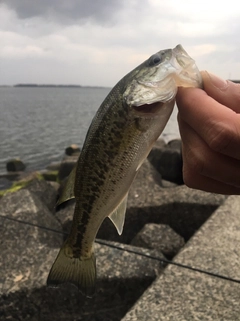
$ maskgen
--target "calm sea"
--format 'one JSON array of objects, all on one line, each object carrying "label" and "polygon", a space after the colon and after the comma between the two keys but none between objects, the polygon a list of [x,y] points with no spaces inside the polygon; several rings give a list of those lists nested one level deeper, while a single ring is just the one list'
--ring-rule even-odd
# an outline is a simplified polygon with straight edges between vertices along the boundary
[{"label": "calm sea", "polygon": [[[63,157],[65,148],[74,143],[82,147],[87,130],[94,115],[99,106],[110,90],[106,88],[60,88],[0,87],[0,173],[6,172],[6,161],[15,157],[19,157],[25,162],[28,170],[42,169],[53,161],[60,161]],[[168,124],[161,136],[167,141],[171,139],[179,137],[179,133],[176,118],[177,111],[175,109]]]}]

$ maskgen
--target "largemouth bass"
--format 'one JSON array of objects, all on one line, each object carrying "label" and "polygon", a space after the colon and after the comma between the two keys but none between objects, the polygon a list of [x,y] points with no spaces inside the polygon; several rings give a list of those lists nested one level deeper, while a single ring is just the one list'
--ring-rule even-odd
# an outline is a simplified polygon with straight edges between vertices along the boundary
[{"label": "largemouth bass", "polygon": [[129,189],[141,165],[149,153],[153,145],[163,130],[173,110],[178,86],[201,87],[201,76],[194,61],[179,44],[173,49],[162,50],[152,56],[120,80],[111,91],[101,105],[94,118],[88,131],[83,148],[76,166],[70,175],[64,191],[58,204],[75,197],[76,202],[72,225],[70,233],[63,245],[49,273],[47,284],[51,286],[56,286],[61,283],[69,282],[77,286],[81,292],[90,297],[94,294],[96,275],[96,265],[93,246],[95,238],[99,228],[106,217],[110,218],[120,234],[122,233]]}]

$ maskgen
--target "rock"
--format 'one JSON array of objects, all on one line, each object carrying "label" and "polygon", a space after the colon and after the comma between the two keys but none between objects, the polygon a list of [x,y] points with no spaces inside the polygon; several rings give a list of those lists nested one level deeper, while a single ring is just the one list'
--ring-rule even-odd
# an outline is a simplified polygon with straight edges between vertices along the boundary
[{"label": "rock", "polygon": [[155,249],[160,251],[168,258],[173,258],[185,244],[184,239],[179,235],[171,228],[165,224],[146,224],[143,228],[134,238],[131,242],[132,245],[150,249]]},{"label": "rock", "polygon": [[63,231],[68,232],[70,231],[71,226],[73,218],[74,211],[75,205],[75,199],[71,199],[73,200],[69,200],[69,201],[62,204],[58,207],[56,212],[55,215],[56,219],[61,223]]},{"label": "rock", "polygon": [[26,167],[24,163],[18,158],[14,158],[16,159],[12,159],[7,162],[6,167],[8,172],[13,172],[24,171]]},{"label": "rock", "polygon": [[7,189],[11,187],[12,186],[12,182],[6,178],[4,177],[0,177],[0,190]]},{"label": "rock", "polygon": [[31,172],[21,172],[17,173],[19,174],[17,178],[14,180],[18,183],[23,182],[30,182],[35,179],[42,179],[41,172],[39,171],[33,171]]},{"label": "rock", "polygon": [[0,174],[0,179],[3,180],[5,179],[11,182],[18,180],[20,175],[23,173],[21,172],[5,172],[7,173]]},{"label": "rock", "polygon": [[[51,248],[60,246],[62,242],[62,235],[49,231],[14,221],[9,220],[2,217],[0,219],[0,246],[1,256],[5,259],[1,261],[0,266],[1,283],[2,287],[1,293],[8,293],[21,290],[26,287],[32,289],[42,285],[45,281],[44,269],[40,266],[43,261],[45,266],[50,265],[52,261],[52,255],[49,253]],[[53,216],[49,210],[34,193],[26,189],[23,189],[17,192],[5,195],[0,202],[0,210],[1,216],[36,224],[40,226],[50,227],[61,231],[61,226]]]},{"label": "rock", "polygon": [[6,172],[8,173],[1,174],[0,177],[0,190],[2,191],[14,188],[17,186],[15,185],[20,185],[24,186],[25,185],[32,180],[36,178],[40,178],[40,172]]},{"label": "rock", "polygon": [[166,141],[165,143],[164,139],[160,138],[157,138],[159,139],[155,142],[154,147],[158,148],[162,148],[166,147]]},{"label": "rock", "polygon": [[54,188],[58,195],[58,192],[60,188],[60,184],[58,182],[52,181],[48,181],[48,185],[49,184]]},{"label": "rock", "polygon": [[12,184],[9,188],[0,191],[0,195],[2,196],[6,194],[15,192],[29,185],[32,181],[36,179],[37,180],[42,178],[42,177],[39,173],[39,172],[26,173],[24,172],[18,172],[19,174],[16,179],[16,181],[12,183]]},{"label": "rock", "polygon": [[47,170],[51,171],[55,171],[60,169],[61,162],[53,162],[49,164],[46,168]]},{"label": "rock", "polygon": [[[96,244],[95,249],[97,260],[97,269],[98,273],[96,289],[96,295],[91,299],[87,299],[80,294],[74,286],[64,284],[60,287],[56,289],[50,288],[46,288],[45,284],[51,264],[54,260],[58,252],[58,249],[49,249],[49,253],[47,260],[40,256],[38,268],[35,274],[28,274],[33,282],[37,277],[39,281],[31,286],[29,283],[18,281],[20,286],[9,293],[9,289],[5,286],[0,299],[0,312],[3,320],[14,319],[29,321],[35,320],[70,321],[74,320],[95,321],[103,320],[110,321],[119,321],[152,282],[163,270],[165,265],[159,261],[136,254],[127,252],[136,250],[140,253],[157,257],[165,258],[155,251],[146,250],[129,246],[120,246],[124,249],[121,250],[111,247],[120,244],[112,243],[110,248],[109,246]],[[20,279],[20,273],[17,276],[13,275],[16,280]],[[52,262],[48,259],[52,255]]]},{"label": "rock", "polygon": [[[107,245],[95,244],[98,271],[96,296],[92,299],[88,300],[81,296],[75,288],[69,285],[64,285],[57,289],[48,289],[45,285],[49,271],[55,259],[63,240],[62,229],[69,230],[74,211],[74,200],[62,204],[61,210],[53,215],[49,210],[53,205],[53,200],[56,196],[56,190],[46,181],[33,182],[27,187],[17,192],[3,196],[0,202],[0,214],[54,229],[61,233],[56,233],[0,217],[0,250],[3,259],[0,263],[0,282],[1,286],[0,307],[1,320],[16,320],[33,321],[42,320],[63,321],[78,320],[93,321],[106,320],[117,321],[121,319],[139,297],[158,275],[162,273],[165,266],[162,262],[164,256],[159,250],[159,240],[155,240],[155,235],[159,237],[159,231],[154,231],[154,239],[150,243],[158,245],[158,250],[137,248],[131,245],[122,244],[107,241]],[[185,186],[171,187],[166,189],[160,186],[162,183],[161,176],[149,162],[145,161],[137,177],[130,190],[125,224],[123,234],[119,236],[109,219],[106,219],[99,231],[102,237],[122,242],[129,243],[146,224],[166,224],[187,241],[209,217],[213,212],[227,197],[189,189]],[[174,231],[168,230],[166,238],[170,235],[174,238]],[[152,259],[145,256],[151,255]],[[150,236],[150,232],[144,234]],[[123,251],[116,248],[121,247]]]},{"label": "rock", "polygon": [[181,139],[174,139],[170,141],[167,143],[167,146],[172,149],[177,149],[175,150],[181,151],[182,147],[182,143]]},{"label": "rock", "polygon": [[54,170],[44,170],[40,172],[42,173],[41,174],[44,179],[44,180],[49,181],[51,181],[56,182],[58,179],[58,171],[56,170],[52,171]]},{"label": "rock", "polygon": [[140,195],[144,194],[144,198],[153,193],[158,193],[162,191],[162,178],[161,176],[150,162],[149,162],[147,158],[143,163],[135,179],[132,184],[128,198],[128,203],[130,198],[135,200],[139,199]]},{"label": "rock", "polygon": [[173,149],[168,149],[166,148],[162,154],[159,160],[158,166],[157,168],[161,175],[162,175],[163,179],[179,184],[179,185],[184,183],[183,180],[182,167],[183,165],[181,152],[177,150]]},{"label": "rock", "polygon": [[135,180],[135,190],[137,189],[136,186],[138,183],[140,188],[142,188],[142,183],[150,189],[154,188],[155,185],[162,186],[162,178],[160,174],[159,173],[150,162],[146,159],[141,166],[141,167],[137,175],[137,177]]},{"label": "rock", "polygon": [[[88,300],[80,294],[75,287],[66,284],[57,289],[46,288],[46,281],[49,271],[62,243],[62,235],[36,227],[0,218],[0,246],[1,254],[4,259],[0,264],[1,293],[0,300],[0,314],[2,320],[15,319],[28,321],[37,320],[67,321],[81,319],[90,321],[107,320],[115,321],[120,320],[144,291],[163,270],[165,266],[160,260],[165,257],[157,251],[138,248],[132,246],[113,243],[105,245],[96,244],[95,249],[98,275],[97,280],[96,294],[93,299]],[[60,225],[53,217],[47,208],[34,193],[26,189],[4,196],[0,204],[1,215],[18,219],[45,226],[61,231]],[[146,258],[147,254],[159,259]],[[122,250],[116,248],[118,245]],[[136,251],[140,254],[132,253]]]},{"label": "rock", "polygon": [[239,282],[240,278],[240,248],[238,245],[240,241],[240,222],[239,218],[240,206],[240,200],[239,196],[230,196],[223,205],[219,207],[207,222],[203,225],[174,259],[175,263],[195,268],[206,272],[207,273],[200,273],[189,269],[185,269],[169,264],[163,273],[148,289],[122,320],[127,321],[134,321],[138,320],[145,321],[163,321],[218,320],[222,320],[227,321],[240,320],[240,306],[239,302],[240,286]]},{"label": "rock", "polygon": [[70,156],[66,158],[65,158],[61,163],[59,171],[58,176],[59,181],[63,181],[66,177],[67,178],[70,173],[74,167],[78,159],[78,156]]},{"label": "rock", "polygon": [[128,237],[129,235],[133,235],[132,239],[143,227],[146,223],[166,224],[170,226],[174,231],[180,235],[187,241],[222,203],[224,202],[227,196],[205,192],[188,188],[184,185],[173,188],[162,189],[157,192],[156,189],[154,191],[148,190],[147,186],[142,185],[142,191],[138,189],[138,198],[135,197],[134,188],[134,183],[130,191],[126,219],[122,238],[127,242],[131,241]]},{"label": "rock", "polygon": [[52,212],[56,211],[55,210],[56,201],[57,197],[57,192],[55,188],[49,183],[43,180],[34,179],[34,180],[27,185],[24,189],[25,189],[32,193],[36,195],[43,204]]},{"label": "rock", "polygon": [[65,154],[69,156],[79,156],[80,152],[80,147],[78,145],[74,144],[71,145],[65,149]]},{"label": "rock", "polygon": [[171,188],[162,188],[156,184],[149,187],[147,183],[141,182],[137,177],[133,183],[129,193],[126,216],[122,235],[119,236],[111,221],[107,217],[101,226],[98,235],[99,238],[106,238],[110,240],[126,243],[130,243],[139,231],[148,223],[163,224],[170,226],[173,230],[187,241],[224,201],[227,196],[205,192],[188,188],[184,185]]},{"label": "rock", "polygon": [[[101,244],[102,240],[97,240],[97,242],[100,242],[96,248],[95,252],[97,257],[97,261],[99,272],[99,279],[106,279],[104,278],[113,279],[118,276],[122,278],[128,280],[132,278],[136,278],[142,279],[150,277],[152,280],[160,273],[161,273],[166,265],[166,263],[161,262],[161,259],[165,260],[165,256],[158,250],[146,249],[116,242],[104,241],[104,244]],[[144,256],[145,255],[151,256],[159,259],[160,260],[150,259]],[[150,260],[148,265],[146,261]],[[119,250],[120,247],[123,250]]]},{"label": "rock", "polygon": [[179,184],[183,184],[182,169],[182,158],[181,149],[178,148],[180,144],[179,140],[175,140],[171,143],[170,141],[166,147],[162,147],[154,146],[148,157],[148,158],[151,163],[157,170],[161,175],[163,179]]},{"label": "rock", "polygon": [[171,188],[179,186],[178,185],[178,184],[171,182],[167,180],[162,179],[162,187],[165,188]]}]

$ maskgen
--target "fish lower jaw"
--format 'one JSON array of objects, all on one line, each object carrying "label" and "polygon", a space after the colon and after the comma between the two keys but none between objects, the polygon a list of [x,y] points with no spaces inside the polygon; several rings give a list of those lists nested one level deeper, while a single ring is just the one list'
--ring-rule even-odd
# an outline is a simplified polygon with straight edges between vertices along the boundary
[{"label": "fish lower jaw", "polygon": [[153,117],[157,115],[161,110],[161,107],[165,104],[162,102],[157,102],[150,104],[146,104],[139,106],[132,106],[132,110],[133,109],[135,114],[139,116],[149,117]]},{"label": "fish lower jaw", "polygon": [[143,114],[148,115],[153,115],[159,112],[159,111],[164,104],[165,103],[159,102],[154,102],[156,103],[149,104],[145,104],[138,106],[132,106],[132,107],[134,111],[135,112],[141,115]]},{"label": "fish lower jaw", "polygon": [[164,112],[165,114],[164,110],[170,108],[171,110],[175,102],[175,96],[173,97],[167,101],[162,102],[160,101],[149,104],[145,104],[137,106],[132,106],[134,113],[135,114],[140,117],[143,118],[153,118],[157,117],[160,113]]}]

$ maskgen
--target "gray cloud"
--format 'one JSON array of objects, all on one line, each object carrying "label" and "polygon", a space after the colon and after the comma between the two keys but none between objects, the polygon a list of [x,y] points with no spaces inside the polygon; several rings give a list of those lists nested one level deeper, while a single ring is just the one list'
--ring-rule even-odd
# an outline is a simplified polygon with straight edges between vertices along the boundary
[{"label": "gray cloud", "polygon": [[238,40],[240,29],[238,14],[225,15],[225,11],[217,16],[206,16],[203,8],[201,13],[195,11],[195,7],[190,10],[187,0],[182,0],[183,7],[174,6],[174,0],[163,2],[155,0],[0,0],[0,33],[1,37],[0,56],[1,83],[13,84],[19,82],[58,83],[56,82],[112,86],[126,73],[153,53],[163,48],[171,48],[180,43],[196,61],[200,69],[206,69],[223,77],[229,77],[238,78],[240,49]]},{"label": "gray cloud", "polygon": [[[35,17],[46,17],[56,20],[61,23],[68,24],[76,22],[83,22],[90,19],[100,24],[104,24],[113,23],[116,13],[127,4],[127,0],[99,0],[95,1],[87,0],[22,0],[3,0],[2,3],[4,3],[10,8],[16,11],[17,14],[20,19],[25,19]],[[144,2],[146,0],[141,0],[139,3]]]}]

